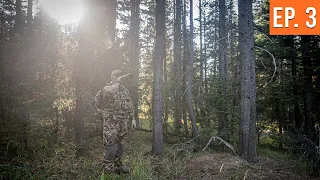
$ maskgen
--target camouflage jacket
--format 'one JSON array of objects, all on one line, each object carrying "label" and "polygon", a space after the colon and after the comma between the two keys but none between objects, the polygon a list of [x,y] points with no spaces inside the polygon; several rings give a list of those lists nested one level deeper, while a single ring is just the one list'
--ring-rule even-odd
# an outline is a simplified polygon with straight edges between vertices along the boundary
[{"label": "camouflage jacket", "polygon": [[122,123],[127,123],[134,115],[134,111],[132,99],[131,99],[129,91],[127,90],[125,86],[118,82],[112,84],[108,83],[103,89],[98,92],[95,98],[96,106],[99,113],[101,113],[103,120],[104,118],[104,123],[113,123],[117,124]]}]

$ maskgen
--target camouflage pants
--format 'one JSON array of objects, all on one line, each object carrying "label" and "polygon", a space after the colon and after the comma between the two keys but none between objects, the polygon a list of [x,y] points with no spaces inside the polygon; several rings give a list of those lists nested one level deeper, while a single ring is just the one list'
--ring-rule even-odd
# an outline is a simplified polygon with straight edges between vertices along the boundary
[{"label": "camouflage pants", "polygon": [[105,150],[104,157],[104,168],[106,171],[113,172],[117,172],[122,165],[121,158],[124,152],[124,146],[122,142],[123,142],[127,134],[127,122],[125,118],[120,116],[115,116],[111,114],[104,119],[103,136],[103,138]]},{"label": "camouflage pants", "polygon": [[104,170],[110,172],[117,172],[122,165],[121,158],[124,152],[124,145],[121,143],[116,143],[112,144],[109,144],[105,146],[104,161]]}]

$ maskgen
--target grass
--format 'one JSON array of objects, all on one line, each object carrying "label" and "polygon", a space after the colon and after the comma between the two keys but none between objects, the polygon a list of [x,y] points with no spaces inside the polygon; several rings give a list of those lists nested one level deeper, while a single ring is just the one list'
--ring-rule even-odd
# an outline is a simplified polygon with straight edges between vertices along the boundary
[{"label": "grass", "polygon": [[280,150],[275,148],[272,148],[268,146],[263,146],[258,148],[258,152],[260,156],[266,157],[277,160],[278,161],[286,162],[290,162],[293,170],[298,174],[304,175],[313,174],[314,169],[313,168],[311,164],[307,160],[301,159],[296,155],[289,151]]},{"label": "grass", "polygon": [[276,150],[270,148],[264,147],[258,147],[258,151],[257,149],[259,155],[267,157],[274,159],[281,160],[286,160],[292,158],[292,154],[291,154],[287,152]]},{"label": "grass", "polygon": [[[153,157],[150,152],[152,145],[152,133],[140,131],[131,131],[128,136],[125,142],[126,150],[123,158],[124,164],[128,165],[132,168],[130,174],[120,174],[120,175],[105,173],[102,172],[102,166],[103,150],[102,139],[100,136],[92,137],[83,145],[81,154],[69,137],[61,135],[57,138],[45,127],[40,128],[34,128],[30,131],[28,136],[29,150],[20,152],[17,156],[4,163],[0,164],[0,179],[96,179],[102,180],[107,179],[147,179],[175,179],[183,177],[187,177],[190,179],[197,179],[198,176],[188,173],[188,167],[191,161],[197,158],[205,156],[209,156],[209,152],[178,152],[171,146],[181,140],[176,137],[166,137],[166,142],[163,157]],[[261,156],[285,162],[292,161],[292,155],[288,153],[264,147],[258,148],[258,152]],[[298,173],[306,174],[309,170],[310,165],[300,160],[296,169]],[[235,169],[227,173],[230,179],[236,179],[243,178],[244,172]],[[144,124],[146,129],[148,125]],[[245,171],[248,169],[242,169]]]},{"label": "grass", "polygon": [[171,177],[178,177],[184,171],[183,167],[189,157],[178,157],[170,148],[170,146],[166,146],[164,152],[164,156],[160,158],[153,157],[150,153],[152,145],[152,132],[132,131],[128,136],[125,143],[126,149],[123,159],[124,163],[130,166],[132,171],[129,175],[121,174],[121,175],[102,173],[102,166],[103,151],[102,138],[99,136],[90,138],[82,148],[82,152],[80,155],[72,140],[64,137],[60,137],[55,140],[55,135],[50,133],[51,131],[44,127],[30,131],[28,140],[29,146],[28,151],[22,152],[17,156],[9,161],[0,165],[0,179],[167,179]]}]

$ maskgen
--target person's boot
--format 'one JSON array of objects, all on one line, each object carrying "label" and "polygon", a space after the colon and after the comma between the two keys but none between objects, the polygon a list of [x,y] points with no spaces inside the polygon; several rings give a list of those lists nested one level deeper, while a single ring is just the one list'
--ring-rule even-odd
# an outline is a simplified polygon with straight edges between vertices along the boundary
[{"label": "person's boot", "polygon": [[103,165],[104,163],[103,169],[104,167],[104,171],[109,172],[116,172],[118,171],[118,167],[119,167],[115,161],[116,161],[115,154],[116,156],[117,146],[118,145],[113,145],[115,144],[107,146],[105,151]]},{"label": "person's boot", "polygon": [[113,173],[119,171],[119,170],[118,166],[113,162],[115,161],[112,161],[104,160],[103,165],[103,170],[106,172]]},{"label": "person's boot", "polygon": [[121,173],[129,173],[130,171],[130,167],[123,165],[118,167],[118,171]]},{"label": "person's boot", "polygon": [[115,165],[117,166],[119,173],[129,173],[130,171],[130,167],[126,166],[122,164],[121,157],[116,157],[115,160]]}]

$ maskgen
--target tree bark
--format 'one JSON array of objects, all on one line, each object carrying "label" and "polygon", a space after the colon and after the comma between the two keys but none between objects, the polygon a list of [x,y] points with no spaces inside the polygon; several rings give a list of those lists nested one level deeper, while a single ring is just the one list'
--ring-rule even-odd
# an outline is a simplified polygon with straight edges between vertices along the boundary
[{"label": "tree bark", "polygon": [[131,0],[131,17],[130,24],[131,38],[131,66],[132,70],[135,75],[133,81],[132,93],[134,109],[134,113],[137,127],[139,127],[139,110],[138,106],[139,100],[139,95],[138,91],[139,87],[139,72],[140,64],[139,60],[140,50],[139,39],[139,35],[140,15],[139,17],[140,11],[140,0]]},{"label": "tree bark", "polygon": [[[165,50],[163,56],[164,56],[163,60],[164,78],[164,131],[167,132],[168,132],[168,128],[169,124],[168,125],[169,111],[169,86],[168,79],[167,62],[167,55],[166,53],[167,49],[167,45],[165,42],[164,47]],[[167,43],[167,38],[166,41]]]},{"label": "tree bark", "polygon": [[[217,43],[218,45],[217,38],[217,28],[218,30],[217,26],[218,26],[217,24],[216,15],[218,11],[218,7],[216,3],[215,5],[214,20],[214,40],[215,44],[214,45],[214,52],[217,52]],[[217,74],[217,68],[216,70],[217,64],[217,57],[216,53],[214,57],[213,68],[213,75],[216,76]]]},{"label": "tree bark", "polygon": [[29,37],[29,38],[31,37],[32,27],[32,23],[33,15],[32,17],[33,7],[33,0],[28,0],[28,5],[27,20],[27,34]]},{"label": "tree bark", "polygon": [[199,57],[200,63],[200,86],[202,86],[203,82],[203,33],[202,26],[203,28],[202,19],[202,5],[201,0],[199,0],[199,23],[200,39],[200,50],[199,55],[200,59]]},{"label": "tree bark", "polygon": [[21,15],[22,11],[21,5],[22,7],[22,1],[20,0],[16,0],[16,11],[15,20],[15,24],[14,26],[16,31],[14,32],[19,33],[21,34],[22,28],[22,19]]},{"label": "tree bark", "polygon": [[310,49],[311,37],[309,36],[302,36],[301,38],[302,58],[303,62],[304,82],[304,114],[305,118],[304,123],[304,131],[308,138],[312,140],[315,140],[315,134],[314,121],[312,117],[311,118],[312,104],[312,72],[313,74],[312,65],[312,60],[310,54]]},{"label": "tree bark", "polygon": [[[283,129],[283,124],[284,120],[283,117],[284,117],[282,113],[282,108],[280,107],[280,103],[281,104],[279,99],[277,98],[275,102],[276,102],[275,108],[276,106],[276,112],[278,124],[279,130],[279,136],[282,137]],[[283,148],[283,144],[281,138],[279,141],[279,148]]]},{"label": "tree bark", "polygon": [[[300,116],[299,99],[297,81],[297,61],[295,56],[293,56],[291,60],[292,62],[292,66],[291,68],[293,80],[293,87],[294,105],[294,118],[295,128],[300,131],[301,125]],[[290,44],[292,51],[290,54],[292,55],[295,54],[294,49],[295,51],[294,40],[292,35],[290,38]]]},{"label": "tree bark", "polygon": [[182,89],[180,83],[181,85],[181,80],[180,82],[181,76],[181,0],[175,0],[175,9],[174,30],[174,61],[173,76],[174,82],[173,80],[174,98],[174,105],[175,103],[174,109],[174,113],[175,127],[176,131],[180,131],[181,125],[181,93]]},{"label": "tree bark", "polygon": [[208,66],[207,59],[207,55],[206,38],[206,13],[205,9],[207,4],[207,2],[208,1],[204,0],[203,15],[203,37],[204,47],[205,45],[204,50],[204,73],[205,89],[206,94],[208,91],[208,83],[207,74]]},{"label": "tree bark", "polygon": [[84,115],[85,117],[83,106],[84,108],[83,100],[85,87],[83,86],[88,83],[86,83],[85,74],[89,74],[86,71],[86,66],[88,66],[88,62],[92,54],[94,53],[90,53],[89,49],[90,49],[87,42],[84,38],[80,38],[79,42],[78,51],[76,56],[74,60],[75,67],[74,71],[75,83],[75,88],[76,104],[74,116],[74,127],[75,139],[75,143],[77,147],[81,147],[84,141],[85,134]]},{"label": "tree bark", "polygon": [[81,95],[79,95],[76,100],[75,117],[74,115],[75,120],[74,122],[75,140],[75,145],[76,143],[77,147],[81,147],[82,144],[84,140],[84,126],[83,117],[82,110],[83,112],[82,103],[82,99]]},{"label": "tree bark", "polygon": [[226,41],[226,25],[225,21],[226,11],[226,4],[225,0],[219,0],[219,80],[220,88],[219,88],[221,100],[219,106],[219,124],[218,131],[223,133],[221,135],[224,140],[228,141],[228,127],[227,110],[226,91],[227,85],[226,87],[227,73],[227,69],[226,48],[227,48]]},{"label": "tree bark", "polygon": [[200,66],[200,80],[198,92],[198,101],[200,114],[199,115],[199,121],[202,128],[205,124],[205,122],[204,122],[206,114],[204,108],[203,101],[203,97],[201,97],[201,91],[205,90],[206,89],[202,87],[206,84],[204,84],[204,79],[205,77],[204,70],[206,67],[206,63],[204,63],[205,60],[203,56],[203,35],[204,37],[203,29],[204,27],[202,19],[203,12],[202,10],[203,8],[202,3],[203,2],[199,1],[199,22],[200,40],[200,50],[199,54]]},{"label": "tree bark", "polygon": [[0,15],[1,15],[0,18],[1,23],[0,26],[1,24],[0,31],[0,64],[4,64],[4,58],[2,57],[3,55],[3,46],[4,42],[3,44],[4,34],[4,24],[5,22],[4,17],[4,13],[5,13],[3,8],[1,8]]},{"label": "tree bark", "polygon": [[[187,88],[186,81],[187,83],[187,66],[188,60],[187,51],[188,49],[187,34],[186,19],[187,15],[186,4],[186,0],[184,0],[183,3],[183,20],[182,18],[183,24],[183,43],[184,47],[183,52],[183,77],[182,81],[183,87],[183,92],[185,92]],[[186,134],[188,134],[188,122],[186,114],[186,95],[184,94],[182,94],[182,114],[184,122],[184,129]]]},{"label": "tree bark", "polygon": [[188,78],[187,95],[187,99],[189,114],[191,122],[192,128],[192,132],[195,137],[198,137],[199,134],[198,129],[196,125],[196,122],[193,108],[192,101],[192,88],[193,70],[194,56],[193,37],[193,29],[194,31],[193,24],[193,0],[190,0],[190,53]]},{"label": "tree bark", "polygon": [[[168,81],[167,64],[167,58],[165,50],[164,53],[163,63],[164,77],[164,131],[167,132],[168,132],[168,127],[169,123],[168,125],[169,111],[169,104]],[[164,49],[166,49],[166,42],[164,46]]]},{"label": "tree bark", "polygon": [[[233,42],[230,50],[231,54],[231,56],[235,56],[236,61],[235,62],[234,76],[233,89],[234,93],[233,98],[232,119],[232,121],[230,123],[230,134],[231,136],[235,135],[236,130],[237,131],[235,127],[236,127],[237,120],[236,119],[236,107],[240,106],[239,105],[239,95],[238,97],[239,90],[238,81],[239,83],[238,73],[239,65],[238,60],[238,56],[233,47],[233,43],[234,44]],[[259,141],[259,138],[258,139]]]},{"label": "tree bark", "polygon": [[240,75],[241,79],[240,84],[241,84],[240,93],[241,94],[240,101],[240,143],[239,152],[240,156],[249,162],[257,162],[256,143],[256,84],[255,69],[254,46],[253,16],[252,11],[252,0],[238,0],[238,13],[239,35],[240,64],[240,68],[241,72]]},{"label": "tree bark", "polygon": [[156,0],[156,10],[155,8],[156,16],[156,31],[155,58],[153,64],[154,77],[153,88],[153,140],[152,153],[155,155],[162,155],[164,146],[163,141],[163,133],[162,110],[162,100],[163,78],[163,51],[165,51],[164,47],[165,39],[165,0]]},{"label": "tree bark", "polygon": [[114,47],[115,49],[115,42],[116,32],[116,28],[117,10],[117,0],[107,0],[106,5],[106,11],[108,15],[107,20],[107,29],[108,35],[111,39],[113,49]]}]

